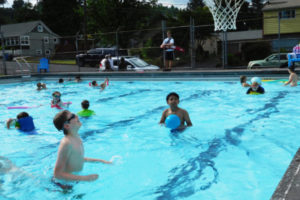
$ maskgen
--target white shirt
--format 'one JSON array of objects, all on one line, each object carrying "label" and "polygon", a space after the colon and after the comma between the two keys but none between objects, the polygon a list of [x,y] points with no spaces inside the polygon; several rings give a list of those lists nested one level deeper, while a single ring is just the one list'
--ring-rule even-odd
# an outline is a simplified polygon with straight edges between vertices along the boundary
[{"label": "white shirt", "polygon": [[[174,44],[174,39],[172,38],[168,38],[168,36],[165,40],[164,38],[163,44],[169,44],[173,46]],[[169,49],[165,49],[165,51],[174,51],[174,49],[172,48],[167,48]]]}]

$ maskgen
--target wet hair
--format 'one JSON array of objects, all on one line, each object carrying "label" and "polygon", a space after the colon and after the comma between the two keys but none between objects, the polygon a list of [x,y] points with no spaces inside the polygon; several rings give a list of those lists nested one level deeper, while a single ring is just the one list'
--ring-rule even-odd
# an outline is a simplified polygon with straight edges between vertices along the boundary
[{"label": "wet hair", "polygon": [[22,112],[17,115],[17,119],[26,118],[24,117],[29,117],[29,114],[26,112]]},{"label": "wet hair", "polygon": [[289,70],[293,73],[295,73],[295,68],[293,67],[289,67],[288,70]]},{"label": "wet hair", "polygon": [[173,92],[172,92],[168,94],[166,98],[167,103],[168,101],[168,99],[172,96],[176,96],[174,97],[178,98],[179,101],[179,95],[177,93]]},{"label": "wet hair", "polygon": [[40,82],[38,82],[37,85],[37,87],[42,87],[42,83]]},{"label": "wet hair", "polygon": [[95,86],[96,86],[97,82],[94,80],[93,82],[92,80],[92,85]]},{"label": "wet hair", "polygon": [[60,131],[63,130],[65,136],[66,135],[68,134],[68,132],[65,128],[64,130],[64,125],[67,120],[68,120],[67,117],[69,111],[65,110],[63,111],[62,111],[55,115],[54,119],[53,120],[54,125],[56,128],[56,129]]},{"label": "wet hair", "polygon": [[240,83],[245,83],[247,78],[247,77],[243,75],[244,76],[240,76]]},{"label": "wet hair", "polygon": [[81,105],[83,109],[88,109],[89,107],[89,101],[87,100],[83,100],[85,101],[82,101]]},{"label": "wet hair", "polygon": [[61,96],[61,93],[58,91],[56,91],[52,93],[52,97],[53,96],[57,94]]},{"label": "wet hair", "polygon": [[61,77],[58,82],[61,83],[65,82],[64,81],[63,77],[62,79]]}]

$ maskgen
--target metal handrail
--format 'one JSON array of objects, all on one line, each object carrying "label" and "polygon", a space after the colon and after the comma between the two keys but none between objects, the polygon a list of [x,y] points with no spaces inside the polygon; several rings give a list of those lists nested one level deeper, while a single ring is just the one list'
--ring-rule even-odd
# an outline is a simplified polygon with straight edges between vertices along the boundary
[{"label": "metal handrail", "polygon": [[[30,56],[24,56],[22,57],[15,57],[14,59],[18,65],[19,66],[19,70],[21,71],[25,71],[24,68],[24,66],[27,66],[26,67],[29,72],[30,75],[33,69],[31,65],[24,59]],[[25,62],[25,65],[22,65],[24,64]],[[17,70],[18,69],[14,70],[17,71]]]}]

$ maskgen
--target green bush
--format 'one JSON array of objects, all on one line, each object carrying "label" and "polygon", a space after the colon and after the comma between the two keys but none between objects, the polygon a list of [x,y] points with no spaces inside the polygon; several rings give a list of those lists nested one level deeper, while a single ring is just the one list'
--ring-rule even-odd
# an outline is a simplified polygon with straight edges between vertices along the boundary
[{"label": "green bush", "polygon": [[243,62],[241,58],[241,53],[238,53],[234,55],[232,54],[228,54],[228,65],[231,66],[240,66],[246,64],[244,63]]},{"label": "green bush", "polygon": [[245,43],[243,44],[241,50],[242,48],[242,55],[243,57],[246,61],[263,59],[264,58],[271,54],[271,47],[270,42],[258,42],[256,43]]}]

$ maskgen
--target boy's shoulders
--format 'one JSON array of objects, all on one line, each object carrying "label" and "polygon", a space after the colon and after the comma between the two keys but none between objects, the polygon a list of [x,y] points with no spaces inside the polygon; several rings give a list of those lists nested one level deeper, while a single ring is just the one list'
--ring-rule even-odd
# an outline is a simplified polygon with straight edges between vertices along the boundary
[{"label": "boy's shoulders", "polygon": [[178,107],[180,109],[177,111],[184,113],[188,113],[186,110]]}]

